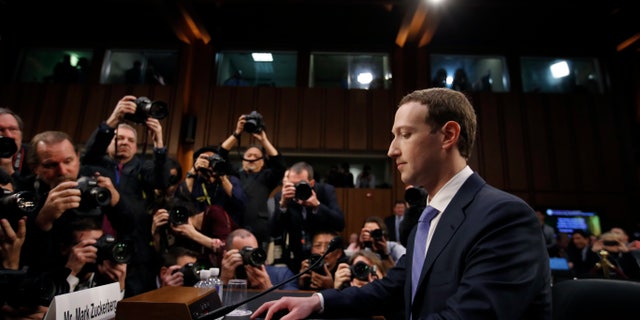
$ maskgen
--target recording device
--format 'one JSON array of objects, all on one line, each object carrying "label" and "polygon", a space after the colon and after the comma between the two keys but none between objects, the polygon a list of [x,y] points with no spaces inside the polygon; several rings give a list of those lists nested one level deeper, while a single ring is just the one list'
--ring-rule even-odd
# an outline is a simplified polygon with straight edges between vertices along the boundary
[{"label": "recording device", "polygon": [[24,308],[28,310],[34,310],[39,306],[49,306],[54,297],[61,294],[68,293],[70,289],[65,277],[57,276],[53,273],[36,273],[28,272],[28,266],[20,270],[10,270],[0,269],[0,299],[0,303],[4,302],[16,309]]},{"label": "recording device", "polygon": [[13,139],[9,137],[0,136],[0,158],[11,158],[17,151],[17,146],[14,139]]},{"label": "recording device", "polygon": [[105,234],[101,237],[100,237],[94,245],[98,250],[96,264],[98,264],[105,260],[123,264],[128,263],[133,253],[133,245],[128,241],[122,241],[116,240],[115,236],[109,234]]},{"label": "recording device", "polygon": [[297,279],[301,276],[317,266],[329,253],[334,251],[342,246],[342,238],[336,235],[330,242],[326,250],[317,261],[306,269],[299,273],[283,281],[260,293],[247,299],[231,305],[221,307],[209,313],[207,313],[196,319],[201,320],[210,320],[217,319],[229,313],[238,307],[244,304],[248,303],[265,295],[277,289],[283,285]]},{"label": "recording device", "polygon": [[197,263],[188,263],[184,265],[179,269],[173,271],[173,275],[177,272],[181,272],[183,275],[183,286],[192,287],[200,280],[199,275],[199,271],[206,269],[205,265],[195,262]]},{"label": "recording device", "polygon": [[131,114],[125,114],[125,119],[140,124],[145,124],[147,119],[150,117],[160,120],[168,116],[168,106],[166,102],[160,101],[152,101],[148,98],[143,96],[139,97],[135,100],[136,105],[136,109],[135,113]]},{"label": "recording device", "polygon": [[262,115],[256,111],[252,111],[252,112],[244,116],[246,121],[244,127],[244,131],[245,131],[252,134],[256,133],[260,133],[263,129],[264,128],[263,119]]},{"label": "recording device", "polygon": [[375,241],[382,241],[384,235],[382,229],[373,229],[375,230],[371,230],[370,233],[371,238]]},{"label": "recording device", "polygon": [[213,174],[214,176],[218,176],[227,175],[231,173],[231,169],[227,161],[218,154],[214,154],[206,158],[209,162],[209,166],[205,171],[198,169],[205,174]]},{"label": "recording device", "polygon": [[240,251],[243,261],[243,265],[250,265],[256,267],[260,267],[265,263],[267,256],[265,250],[261,248],[253,248],[249,246],[244,246]]},{"label": "recording device", "polygon": [[37,206],[35,195],[33,193],[26,191],[18,191],[12,193],[5,189],[3,189],[4,194],[0,196],[0,218],[6,218],[14,229],[17,229],[18,221],[24,216],[34,211]]},{"label": "recording device", "polygon": [[324,267],[325,263],[323,258],[322,255],[318,254],[311,254],[311,255],[308,260],[309,262],[309,266],[313,265],[317,266],[310,270],[311,271],[317,273],[321,275],[326,275]]},{"label": "recording device", "polygon": [[170,223],[174,226],[176,226],[189,223],[188,222],[188,218],[195,214],[194,210],[191,210],[185,206],[178,205],[169,209],[169,219]]},{"label": "recording device", "polygon": [[305,181],[300,181],[294,185],[295,189],[295,195],[294,199],[295,201],[299,200],[303,200],[304,201],[310,198],[312,194],[312,189],[309,183]]},{"label": "recording device", "polygon": [[95,212],[95,208],[108,206],[111,200],[111,192],[106,188],[98,186],[97,178],[92,176],[83,176],[77,179],[78,186],[77,187],[81,192],[81,200],[80,205],[77,211],[91,215]]},{"label": "recording device", "polygon": [[358,262],[350,266],[351,276],[352,279],[357,279],[363,281],[368,281],[369,277],[369,275],[373,275],[376,276],[377,274],[377,269],[375,265],[374,266],[370,266],[366,263],[362,261],[358,261]]}]

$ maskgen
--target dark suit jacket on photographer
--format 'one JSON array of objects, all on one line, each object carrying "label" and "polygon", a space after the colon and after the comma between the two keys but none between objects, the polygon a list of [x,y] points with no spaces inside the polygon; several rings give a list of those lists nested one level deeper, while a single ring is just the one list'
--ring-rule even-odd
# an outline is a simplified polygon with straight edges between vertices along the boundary
[{"label": "dark suit jacket on photographer", "polygon": [[[291,270],[299,270],[303,260],[309,257],[314,234],[318,231],[332,231],[343,232],[345,225],[344,214],[341,209],[337,200],[335,188],[331,185],[323,183],[316,183],[313,188],[320,205],[317,209],[308,207],[304,207],[293,201],[288,202],[286,210],[281,209],[278,204],[281,198],[281,192],[278,192],[275,196],[276,207],[272,219],[272,235],[284,239],[288,239],[288,244],[282,255],[285,262]],[[289,252],[293,253],[293,259],[289,258]]]}]

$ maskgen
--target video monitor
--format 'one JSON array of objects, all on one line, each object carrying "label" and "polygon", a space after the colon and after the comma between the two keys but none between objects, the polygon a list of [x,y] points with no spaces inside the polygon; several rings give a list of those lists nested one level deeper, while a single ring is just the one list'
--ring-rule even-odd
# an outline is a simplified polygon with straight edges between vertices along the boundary
[{"label": "video monitor", "polygon": [[601,234],[600,217],[594,212],[578,210],[556,209],[546,209],[546,215],[545,222],[555,228],[557,232],[568,233],[570,236],[574,230],[579,229],[587,231],[596,236]]}]

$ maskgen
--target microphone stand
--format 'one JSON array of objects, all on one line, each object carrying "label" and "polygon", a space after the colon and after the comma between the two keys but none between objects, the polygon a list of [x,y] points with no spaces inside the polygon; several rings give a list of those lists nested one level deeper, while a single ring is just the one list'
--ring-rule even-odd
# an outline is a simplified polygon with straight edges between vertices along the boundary
[{"label": "microphone stand", "polygon": [[322,254],[320,258],[318,259],[306,269],[299,273],[289,278],[254,296],[242,301],[228,306],[224,306],[212,311],[212,312],[205,314],[198,318],[198,320],[210,320],[219,318],[229,313],[240,306],[244,304],[248,303],[265,295],[275,290],[285,284],[293,280],[298,278],[304,274],[308,272],[317,266],[320,262],[324,261],[324,259],[328,254],[336,249],[341,242],[340,237],[334,237],[331,241],[326,251]]}]

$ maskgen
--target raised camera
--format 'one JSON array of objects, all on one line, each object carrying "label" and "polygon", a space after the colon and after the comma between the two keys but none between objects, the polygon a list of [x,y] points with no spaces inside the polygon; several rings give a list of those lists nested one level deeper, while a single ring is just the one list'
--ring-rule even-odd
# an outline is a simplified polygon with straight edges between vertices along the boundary
[{"label": "raised camera", "polygon": [[209,160],[209,164],[208,171],[215,176],[229,175],[231,170],[227,161],[219,155],[218,154],[214,154],[211,156],[207,157],[208,162]]},{"label": "raised camera", "polygon": [[13,139],[9,137],[0,136],[0,158],[11,158],[17,151],[17,146],[14,139]]},{"label": "raised camera", "polygon": [[78,186],[76,187],[81,190],[81,198],[80,207],[77,209],[82,212],[89,211],[96,208],[108,206],[111,200],[111,192],[106,188],[98,186],[97,178],[92,176],[83,176],[77,179]]},{"label": "raised camera", "polygon": [[354,278],[363,281],[368,281],[369,279],[369,275],[377,275],[376,270],[376,266],[370,266],[364,262],[363,261],[359,261],[354,264],[350,266],[351,273],[352,279]]},{"label": "raised camera", "polygon": [[204,264],[199,263],[188,263],[184,265],[179,269],[175,270],[174,269],[173,273],[180,272],[183,274],[183,286],[192,287],[200,280],[199,276],[199,272],[204,269],[206,269]]},{"label": "raised camera", "polygon": [[324,267],[325,263],[323,258],[322,260],[322,255],[318,254],[311,254],[311,255],[308,260],[309,262],[309,266],[313,266],[313,268],[309,270],[312,271],[321,275],[325,275],[325,271]]},{"label": "raised camera", "polygon": [[263,129],[264,128],[263,119],[262,115],[256,111],[252,111],[252,112],[244,116],[246,121],[244,127],[244,131],[245,131],[252,134],[255,133],[260,133]]},{"label": "raised camera", "polygon": [[37,205],[34,193],[26,191],[20,191],[11,193],[7,193],[5,189],[5,194],[0,197],[0,218],[6,218],[14,229],[16,229],[19,221],[22,217],[34,211]]},{"label": "raised camera", "polygon": [[383,238],[383,234],[384,236],[382,229],[373,229],[375,230],[371,230],[370,233],[371,238],[376,241],[381,241]]},{"label": "raised camera", "polygon": [[300,181],[294,185],[295,189],[295,196],[294,200],[302,200],[304,201],[310,198],[312,194],[312,189],[309,183],[305,181]]},{"label": "raised camera", "polygon": [[102,261],[107,260],[117,263],[128,263],[133,253],[133,248],[132,244],[127,241],[120,241],[116,240],[115,236],[109,234],[105,234],[101,237],[100,237],[94,245],[98,249],[97,256],[97,263],[101,263]]},{"label": "raised camera", "polygon": [[190,217],[194,214],[193,210],[191,210],[185,206],[176,206],[169,209],[169,220],[171,224],[175,226],[185,224],[187,224]]},{"label": "raised camera", "polygon": [[249,246],[244,246],[240,251],[241,257],[242,255],[244,265],[250,265],[255,267],[259,267],[265,263],[266,259],[266,252],[261,248],[253,248]]},{"label": "raised camera", "polygon": [[126,114],[124,118],[127,120],[132,121],[139,124],[145,124],[147,119],[150,117],[160,120],[168,116],[168,106],[166,102],[160,101],[152,101],[148,98],[143,96],[139,97],[135,100],[136,105],[136,109],[135,113],[131,114]]}]

